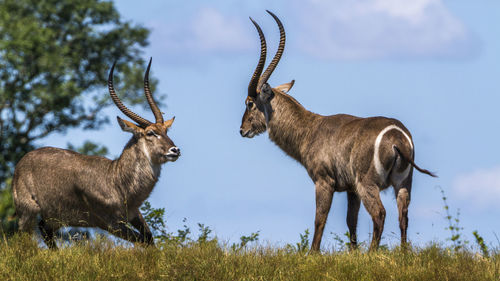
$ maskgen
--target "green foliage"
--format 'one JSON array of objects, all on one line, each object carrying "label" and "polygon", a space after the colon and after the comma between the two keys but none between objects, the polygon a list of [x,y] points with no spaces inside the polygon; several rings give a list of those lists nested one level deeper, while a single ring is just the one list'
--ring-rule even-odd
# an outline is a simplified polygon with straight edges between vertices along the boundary
[{"label": "green foliage", "polygon": [[249,236],[243,235],[240,238],[240,242],[239,244],[235,243],[232,244],[230,248],[232,252],[237,252],[241,250],[246,248],[247,244],[248,244],[252,242],[257,242],[259,239],[260,231],[258,231],[250,234]]},{"label": "green foliage", "polygon": [[11,185],[12,178],[8,178],[6,181],[7,188],[0,189],[0,237],[5,235],[9,236],[13,234],[13,233],[17,228],[17,220],[15,217],[15,211],[13,207],[14,204],[12,196]]},{"label": "green foliage", "polygon": [[308,251],[309,247],[309,237],[310,233],[308,228],[304,232],[304,234],[300,234],[300,243],[299,241],[296,245],[297,252],[303,253]]},{"label": "green foliage", "polygon": [[202,243],[204,243],[210,240],[209,237],[209,236],[212,231],[209,227],[204,225],[205,224],[198,223],[199,231],[197,242]]},{"label": "green foliage", "polygon": [[487,245],[486,245],[482,236],[481,237],[476,229],[474,232],[473,230],[473,234],[476,240],[476,242],[480,248],[481,251],[484,257],[489,257],[489,251]]},{"label": "green foliage", "polygon": [[167,231],[166,223],[164,219],[165,215],[165,208],[153,208],[149,202],[145,201],[143,205],[140,209],[143,216],[150,228],[156,241],[160,243],[160,246],[165,246],[165,244],[186,245],[192,242],[200,243],[201,244],[217,240],[214,238],[209,238],[212,231],[209,227],[201,223],[197,223],[199,231],[198,237],[195,242],[190,236],[191,230],[187,223],[187,218],[182,219],[184,224],[182,229],[178,229],[176,234]]},{"label": "green foliage", "polygon": [[173,237],[176,241],[182,244],[183,243],[187,241],[190,241],[189,235],[191,232],[190,228],[187,225],[187,218],[184,218],[183,220],[184,226],[183,224],[183,229],[178,229],[177,232],[177,236]]},{"label": "green foliage", "polygon": [[[122,99],[129,105],[141,103],[146,104],[142,89],[142,79],[146,63],[141,56],[142,48],[147,45],[148,30],[121,19],[112,2],[97,0],[74,1],[70,0],[2,0],[0,7],[0,153],[0,186],[2,193],[0,212],[1,224],[6,232],[11,232],[16,226],[7,222],[13,211],[13,206],[6,207],[11,200],[10,195],[10,186],[7,180],[12,177],[14,166],[24,154],[34,149],[41,139],[53,133],[63,133],[72,128],[99,129],[103,123],[108,122],[107,117],[100,113],[112,103],[105,89],[109,69],[113,62],[117,61],[116,87]],[[83,152],[102,154],[108,151],[86,143],[82,149]],[[153,78],[152,87],[158,82]]]},{"label": "green foliage", "polygon": [[163,208],[153,208],[149,201],[145,201],[140,209],[142,214],[144,218],[151,230],[155,238],[165,238],[169,235],[166,230],[166,225],[164,221],[165,209]]},{"label": "green foliage", "polygon": [[451,215],[449,206],[447,202],[447,197],[446,197],[443,189],[439,186],[444,206],[445,214],[445,218],[448,222],[448,226],[444,229],[450,231],[450,237],[446,239],[453,243],[453,250],[457,251],[461,250],[469,242],[463,239],[462,236],[463,227],[460,226],[460,210],[458,209],[455,218]]},{"label": "green foliage", "polygon": [[259,231],[251,233],[249,236],[246,236],[244,235],[240,237],[240,248],[242,248],[246,247],[248,243],[253,242],[255,242],[259,240]]},{"label": "green foliage", "polygon": [[337,245],[337,247],[340,251],[344,251],[350,249],[351,245],[350,240],[350,235],[348,231],[343,234],[343,235],[345,238],[345,239],[336,233],[331,233],[333,236],[333,238]]}]

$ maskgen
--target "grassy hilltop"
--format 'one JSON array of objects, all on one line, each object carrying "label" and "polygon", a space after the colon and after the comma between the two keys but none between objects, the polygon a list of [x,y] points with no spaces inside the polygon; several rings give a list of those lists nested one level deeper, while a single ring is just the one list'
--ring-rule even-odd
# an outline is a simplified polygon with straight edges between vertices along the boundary
[{"label": "grassy hilltop", "polygon": [[157,247],[132,247],[120,246],[105,238],[100,238],[86,242],[74,243],[70,246],[54,251],[41,248],[35,240],[25,235],[17,235],[0,243],[0,280],[500,280],[500,255],[498,251],[486,257],[469,250],[455,250],[434,245],[421,248],[382,250],[372,253],[361,250],[352,252],[344,251],[308,254],[299,243],[295,246],[273,247],[240,245],[223,246],[214,239],[204,239],[180,243],[172,240],[158,243]]},{"label": "grassy hilltop", "polygon": [[19,234],[0,240],[0,280],[167,280],[362,280],[495,280],[500,281],[500,248],[490,249],[477,231],[473,232],[476,244],[473,246],[464,239],[458,216],[452,216],[443,191],[443,199],[450,236],[445,243],[434,243],[422,248],[409,246],[406,250],[396,247],[391,249],[384,245],[377,252],[366,252],[366,245],[362,243],[359,250],[349,252],[348,239],[338,236],[334,237],[338,249],[325,251],[321,253],[309,253],[309,230],[300,235],[300,241],[295,244],[288,244],[284,246],[265,246],[258,243],[259,232],[240,237],[240,243],[229,244],[220,242],[216,237],[211,236],[212,230],[203,224],[198,223],[198,237],[193,237],[191,229],[186,225],[175,234],[167,231],[164,219],[164,208],[154,209],[147,201],[141,209],[156,238],[156,247],[133,246],[112,240],[105,236],[97,235],[95,239],[66,242],[72,239],[67,237],[60,250],[50,250],[40,247],[39,243],[29,235]]}]

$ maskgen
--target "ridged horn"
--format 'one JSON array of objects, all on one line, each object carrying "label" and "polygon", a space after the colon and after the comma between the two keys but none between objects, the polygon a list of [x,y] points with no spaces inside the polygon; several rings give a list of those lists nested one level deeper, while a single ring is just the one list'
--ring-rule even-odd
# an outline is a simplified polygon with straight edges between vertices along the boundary
[{"label": "ridged horn", "polygon": [[286,38],[285,31],[283,26],[281,22],[277,16],[268,10],[266,10],[274,19],[276,22],[279,28],[280,34],[280,40],[277,52],[276,53],[268,67],[266,69],[264,73],[259,80],[257,87],[257,91],[260,92],[260,89],[264,83],[266,83],[278,64],[280,60],[284,50]]},{"label": "ridged horn", "polygon": [[144,89],[145,95],[156,120],[156,123],[163,123],[164,121],[162,114],[156,103],[153,98],[152,95],[149,85],[149,73],[152,61],[151,57],[144,77]]},{"label": "ridged horn", "polygon": [[151,122],[141,117],[130,110],[123,104],[117,95],[114,89],[113,82],[113,74],[116,63],[116,60],[113,64],[108,77],[108,87],[110,95],[113,101],[118,108],[127,116],[140,125],[140,127],[144,128],[152,124]]},{"label": "ridged horn", "polygon": [[250,17],[250,19],[256,28],[259,34],[261,45],[261,49],[259,61],[254,72],[249,84],[248,89],[248,96],[252,97],[256,97],[257,93],[257,87],[259,79],[264,67],[265,63],[267,50],[265,37],[259,25]]}]

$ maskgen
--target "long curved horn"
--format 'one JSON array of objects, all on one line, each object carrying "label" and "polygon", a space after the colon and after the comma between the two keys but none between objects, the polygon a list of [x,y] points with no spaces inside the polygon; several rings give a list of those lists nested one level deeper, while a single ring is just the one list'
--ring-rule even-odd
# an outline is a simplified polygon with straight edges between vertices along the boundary
[{"label": "long curved horn", "polygon": [[268,67],[266,69],[264,73],[259,80],[257,87],[257,91],[260,92],[260,89],[264,83],[268,82],[267,81],[278,64],[283,53],[285,45],[286,37],[284,28],[281,22],[277,16],[268,10],[266,10],[275,20],[278,25],[280,32],[280,40],[277,52],[276,53]]},{"label": "long curved horn", "polygon": [[152,95],[149,85],[149,73],[152,61],[151,57],[144,77],[144,89],[145,95],[156,120],[156,123],[163,123],[164,121],[162,114],[156,103],[153,98]]},{"label": "long curved horn", "polygon": [[267,50],[265,37],[259,25],[250,17],[250,19],[258,31],[261,43],[261,49],[260,58],[249,84],[248,89],[248,96],[253,97],[255,97],[257,93],[257,87],[259,79],[264,67],[265,63]]},{"label": "long curved horn", "polygon": [[113,74],[116,63],[116,61],[115,61],[110,71],[108,78],[108,87],[110,95],[112,99],[115,104],[123,113],[134,121],[138,123],[142,128],[144,128],[152,124],[151,122],[141,117],[130,110],[124,105],[123,104],[117,95],[114,89],[113,82]]}]

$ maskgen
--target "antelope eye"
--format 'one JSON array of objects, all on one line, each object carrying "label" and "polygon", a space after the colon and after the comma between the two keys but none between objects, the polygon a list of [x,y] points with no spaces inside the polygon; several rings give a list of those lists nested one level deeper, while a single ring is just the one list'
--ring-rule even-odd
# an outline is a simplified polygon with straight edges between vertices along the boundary
[{"label": "antelope eye", "polygon": [[155,136],[156,135],[154,131],[149,131],[145,134],[147,134],[147,136]]},{"label": "antelope eye", "polygon": [[253,107],[254,103],[250,101],[247,103],[247,107],[250,109]]}]

